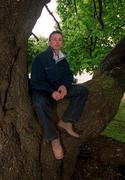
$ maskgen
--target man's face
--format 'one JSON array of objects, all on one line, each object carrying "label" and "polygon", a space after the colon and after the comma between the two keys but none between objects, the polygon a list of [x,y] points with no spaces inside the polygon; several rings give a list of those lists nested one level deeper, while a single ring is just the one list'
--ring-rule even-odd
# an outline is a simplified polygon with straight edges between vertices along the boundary
[{"label": "man's face", "polygon": [[55,50],[60,50],[61,46],[62,48],[63,42],[63,38],[61,34],[57,33],[56,33],[52,35],[50,41],[49,39],[49,44],[48,42],[49,46],[50,46]]}]

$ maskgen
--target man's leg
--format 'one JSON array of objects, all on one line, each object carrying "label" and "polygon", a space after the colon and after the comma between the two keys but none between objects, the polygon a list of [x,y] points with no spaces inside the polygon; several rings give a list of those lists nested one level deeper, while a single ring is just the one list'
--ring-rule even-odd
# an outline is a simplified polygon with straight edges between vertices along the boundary
[{"label": "man's leg", "polygon": [[51,98],[49,97],[35,94],[35,96],[34,94],[32,98],[33,104],[33,106],[34,108],[40,123],[42,126],[44,130],[45,134],[48,139],[49,140],[51,141],[53,152],[56,159],[62,159],[63,157],[63,150],[61,145],[60,142],[57,130],[52,118],[52,105],[53,103]]},{"label": "man's leg", "polygon": [[69,106],[68,107],[64,113],[63,116],[62,120],[59,121],[58,126],[66,130],[68,134],[69,134],[74,137],[79,138],[79,134],[77,133],[73,130],[73,126],[72,123],[79,119],[83,110],[85,103],[86,100],[88,95],[88,91],[87,88],[86,88],[82,85],[74,85],[70,91],[69,91],[67,96],[70,100]]},{"label": "man's leg", "polygon": [[66,122],[73,122],[79,120],[80,117],[85,105],[86,99],[87,101],[88,93],[88,89],[84,86],[80,84],[78,85],[73,85],[71,89],[70,89],[68,93],[67,98],[69,98],[70,101],[68,106],[66,110],[63,115],[63,120]]}]

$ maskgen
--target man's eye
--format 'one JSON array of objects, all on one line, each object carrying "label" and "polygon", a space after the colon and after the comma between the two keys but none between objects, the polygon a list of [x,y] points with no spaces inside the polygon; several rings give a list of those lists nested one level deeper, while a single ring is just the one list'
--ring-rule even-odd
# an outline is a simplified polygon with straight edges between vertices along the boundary
[{"label": "man's eye", "polygon": [[52,39],[52,41],[62,41],[62,39]]}]

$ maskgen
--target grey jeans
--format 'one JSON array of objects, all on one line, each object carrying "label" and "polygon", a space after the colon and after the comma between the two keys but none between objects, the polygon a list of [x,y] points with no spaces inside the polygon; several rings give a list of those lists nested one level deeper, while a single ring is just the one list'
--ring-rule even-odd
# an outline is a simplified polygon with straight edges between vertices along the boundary
[{"label": "grey jeans", "polygon": [[[33,93],[32,96],[32,100],[34,109],[39,120],[39,121],[43,128],[46,136],[49,140],[52,140],[58,137],[58,132],[53,120],[52,113],[52,108],[54,100],[49,96],[51,95],[44,95],[36,93]],[[80,85],[73,85],[71,89],[69,90],[67,96],[65,97],[69,99],[69,104],[63,115],[62,120],[63,118],[64,122],[72,122],[77,121],[80,117],[86,102],[88,96],[88,92],[87,88],[82,85],[78,84]]]}]

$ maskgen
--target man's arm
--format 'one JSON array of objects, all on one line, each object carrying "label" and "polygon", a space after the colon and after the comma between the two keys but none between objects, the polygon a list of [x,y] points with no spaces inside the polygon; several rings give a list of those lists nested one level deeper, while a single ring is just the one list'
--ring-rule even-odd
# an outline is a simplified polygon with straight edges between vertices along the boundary
[{"label": "man's arm", "polygon": [[32,64],[31,80],[31,86],[32,90],[41,91],[45,91],[51,94],[55,91],[54,90],[46,79],[45,74],[45,65],[44,61],[45,62],[42,56],[42,55],[39,54],[35,59]]},{"label": "man's arm", "polygon": [[63,72],[61,85],[64,85],[65,86],[67,90],[71,88],[72,87],[73,79],[73,75],[70,69],[68,62],[65,60],[63,60],[64,71]]}]

